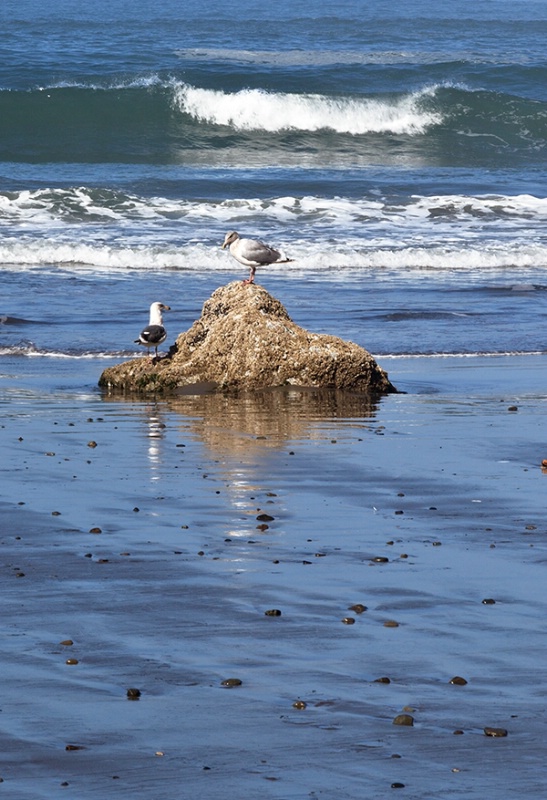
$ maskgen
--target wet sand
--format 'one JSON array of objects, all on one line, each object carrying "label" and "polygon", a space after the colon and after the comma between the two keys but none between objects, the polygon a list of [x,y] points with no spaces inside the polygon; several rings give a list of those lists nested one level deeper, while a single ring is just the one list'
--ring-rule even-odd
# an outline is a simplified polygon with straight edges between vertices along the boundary
[{"label": "wet sand", "polygon": [[[357,398],[294,390],[233,399],[203,396],[151,403],[104,399],[95,391],[49,390],[18,379],[2,379],[2,613],[0,790],[14,800],[134,798],[284,799],[317,797],[380,800],[399,787],[404,798],[481,798],[490,795],[536,799],[544,793],[546,620],[547,616],[545,494],[547,478],[540,466],[547,453],[541,430],[546,405],[540,357],[489,359],[392,359],[383,364],[402,393],[370,405]],[[392,724],[403,710],[415,719],[412,728]],[[507,730],[507,737],[485,737],[485,726]],[[140,699],[128,700],[128,688],[140,689]],[[222,681],[238,678],[242,684],[228,689]],[[455,675],[466,679],[465,686],[449,683]],[[367,607],[361,614],[349,608],[357,602]]]}]

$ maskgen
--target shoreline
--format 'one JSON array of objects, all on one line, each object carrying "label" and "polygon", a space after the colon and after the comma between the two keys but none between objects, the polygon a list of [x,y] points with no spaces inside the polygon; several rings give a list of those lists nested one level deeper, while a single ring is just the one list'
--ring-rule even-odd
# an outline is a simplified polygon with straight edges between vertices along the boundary
[{"label": "shoreline", "polygon": [[[301,798],[327,791],[340,798],[383,797],[394,782],[403,783],[414,799],[445,792],[475,800],[503,779],[509,793],[535,799],[543,759],[544,721],[536,666],[546,658],[544,584],[546,556],[541,445],[536,439],[545,404],[538,359],[468,364],[400,362],[392,380],[408,393],[387,396],[373,407],[313,403],[295,390],[276,398],[182,397],[172,401],[112,401],[66,384],[62,393],[29,393],[28,385],[4,397],[3,443],[2,546],[5,587],[4,646],[0,659],[4,681],[1,777],[14,800],[55,799],[64,783],[82,800],[118,796],[168,798],[179,796],[181,783],[191,796]],[[393,719],[408,706],[415,721],[412,729],[393,726]],[[505,728],[509,736],[498,740],[484,736],[484,726]],[[226,678],[240,678],[242,685],[229,690],[220,685]],[[142,691],[137,703],[126,699],[130,686]],[[469,681],[464,687],[449,684],[456,674]],[[368,607],[362,614],[349,609],[357,602]]]}]

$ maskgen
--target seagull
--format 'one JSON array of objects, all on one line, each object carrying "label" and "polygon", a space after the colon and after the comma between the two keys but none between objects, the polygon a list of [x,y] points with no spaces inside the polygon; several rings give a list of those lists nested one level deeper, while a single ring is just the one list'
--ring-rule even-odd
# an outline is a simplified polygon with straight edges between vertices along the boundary
[{"label": "seagull", "polygon": [[169,306],[159,302],[153,302],[150,307],[150,318],[149,323],[145,329],[140,333],[139,337],[135,342],[143,345],[148,348],[149,356],[151,347],[155,347],[155,359],[158,355],[158,347],[166,338],[167,334],[163,325],[162,312],[171,310]]},{"label": "seagull", "polygon": [[231,231],[226,234],[222,248],[223,249],[229,246],[230,254],[240,263],[251,268],[249,278],[243,282],[247,284],[254,283],[255,272],[257,267],[277,263],[286,263],[291,262],[295,259],[288,258],[281,252],[260,241],[255,239],[241,238],[239,234],[235,231]]}]

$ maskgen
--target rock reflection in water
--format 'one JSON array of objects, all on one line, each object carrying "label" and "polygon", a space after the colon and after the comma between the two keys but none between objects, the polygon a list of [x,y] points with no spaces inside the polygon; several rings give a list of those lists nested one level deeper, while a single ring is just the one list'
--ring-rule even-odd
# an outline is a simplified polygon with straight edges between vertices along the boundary
[{"label": "rock reflection in water", "polygon": [[298,388],[290,387],[226,396],[219,394],[190,395],[165,400],[168,408],[179,413],[188,419],[191,428],[214,454],[239,458],[250,455],[258,449],[283,447],[289,441],[327,437],[328,433],[324,428],[331,420],[336,422],[337,430],[341,420],[347,420],[348,427],[366,427],[376,414],[377,400],[366,395],[350,394],[335,390]]}]

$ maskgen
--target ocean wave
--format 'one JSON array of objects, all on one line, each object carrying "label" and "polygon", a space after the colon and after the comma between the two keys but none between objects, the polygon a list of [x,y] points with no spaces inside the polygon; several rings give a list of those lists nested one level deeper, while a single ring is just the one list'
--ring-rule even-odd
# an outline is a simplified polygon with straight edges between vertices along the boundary
[{"label": "ocean wave", "polygon": [[50,358],[54,359],[77,360],[87,360],[121,358],[135,357],[140,354],[127,350],[112,351],[108,352],[104,351],[66,351],[43,348],[38,348],[31,343],[24,343],[8,346],[0,346],[0,357]]},{"label": "ocean wave", "polygon": [[152,237],[154,227],[165,237],[169,238],[171,230],[179,230],[185,225],[185,234],[197,226],[208,230],[217,238],[226,226],[265,227],[271,229],[295,225],[348,230],[352,225],[360,228],[377,223],[399,227],[413,227],[427,220],[439,227],[442,223],[475,226],[479,222],[483,230],[489,225],[503,224],[505,230],[535,223],[544,224],[547,218],[547,198],[528,194],[514,195],[491,194],[483,195],[420,195],[383,197],[376,192],[356,197],[292,196],[261,198],[257,197],[216,200],[139,195],[121,190],[83,186],[0,192],[0,217],[4,238],[11,232],[16,233],[20,224],[41,226],[46,225],[66,233],[70,230],[66,223],[87,225],[88,231],[95,222],[105,227],[101,230],[105,236],[110,226],[123,226],[128,237],[148,224],[145,236]]},{"label": "ocean wave", "polygon": [[490,161],[505,164],[519,155],[527,161],[540,159],[547,144],[545,125],[547,103],[484,89],[474,89],[452,81],[428,84],[411,91],[336,94],[287,92],[281,89],[245,88],[229,91],[224,88],[210,88],[155,74],[126,80],[82,83],[63,82],[26,91],[0,90],[0,161],[43,163],[97,163],[202,164],[205,155],[208,165],[227,166],[319,165],[339,163],[344,166],[370,164],[436,165]]},{"label": "ocean wave", "polygon": [[[282,245],[294,260],[290,265],[270,265],[262,270],[272,274],[305,277],[324,275],[330,279],[358,277],[368,269],[387,276],[414,273],[432,276],[438,274],[460,272],[470,273],[476,281],[486,274],[507,269],[547,269],[547,244],[520,242],[468,242],[463,239],[449,244],[439,241],[426,245],[409,242],[403,243],[394,235],[391,244],[386,236],[376,240],[340,238],[322,242],[297,240]],[[75,272],[82,274],[169,271],[207,272],[211,271],[237,276],[243,269],[215,244],[190,243],[179,246],[150,247],[130,246],[123,242],[110,245],[57,242],[49,240],[0,242],[0,266],[3,271],[44,270]]]},{"label": "ocean wave", "polygon": [[435,87],[399,97],[379,99],[347,97],[332,97],[314,94],[295,94],[254,89],[245,89],[235,92],[229,92],[200,88],[184,84],[175,87],[175,101],[183,112],[200,122],[231,127],[237,131],[314,131],[328,130],[355,135],[362,135],[370,133],[388,133],[414,135],[442,122],[442,114],[424,109],[421,104],[424,97],[431,97],[435,92]]},{"label": "ocean wave", "polygon": [[[447,195],[382,197],[374,192],[359,198],[317,196],[234,199],[219,201],[142,196],[121,191],[86,187],[0,193],[0,265],[4,270],[49,269],[73,272],[188,271],[214,271],[238,275],[239,267],[220,247],[226,231],[235,228],[242,233],[271,241],[295,259],[289,271],[305,275],[359,275],[363,270],[443,272],[473,270],[480,274],[513,267],[523,269],[547,267],[547,244],[542,234],[547,218],[547,199],[530,195]],[[285,269],[279,265],[267,268],[279,274]]]}]

